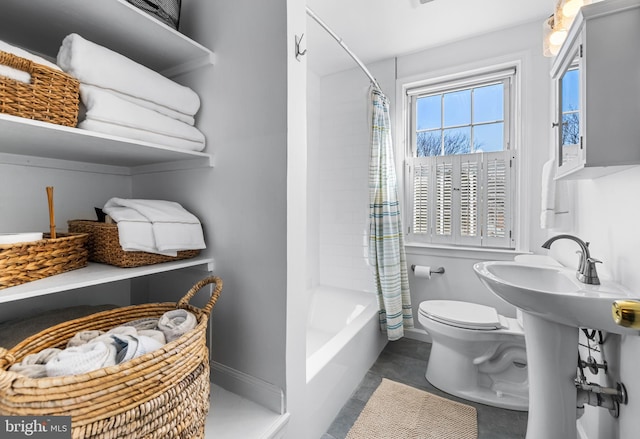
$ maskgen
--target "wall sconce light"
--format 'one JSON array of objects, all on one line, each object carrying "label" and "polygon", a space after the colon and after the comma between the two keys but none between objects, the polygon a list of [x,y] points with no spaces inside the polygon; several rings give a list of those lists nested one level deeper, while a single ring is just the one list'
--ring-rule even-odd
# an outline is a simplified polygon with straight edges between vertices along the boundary
[{"label": "wall sconce light", "polygon": [[543,22],[543,52],[544,56],[549,57],[557,55],[559,50],[567,36],[569,28],[573,22],[575,17],[582,6],[592,3],[592,0],[558,0],[554,13]]}]

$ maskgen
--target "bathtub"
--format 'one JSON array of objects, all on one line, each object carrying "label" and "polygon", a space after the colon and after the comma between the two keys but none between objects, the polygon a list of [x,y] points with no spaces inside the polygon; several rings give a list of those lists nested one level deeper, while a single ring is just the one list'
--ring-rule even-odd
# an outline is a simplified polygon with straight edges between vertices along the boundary
[{"label": "bathtub", "polygon": [[309,438],[319,438],[326,432],[337,414],[353,393],[386,344],[387,340],[386,335],[380,331],[377,299],[376,294],[325,286],[319,286],[309,291],[309,308],[307,322],[306,391],[306,410],[308,422],[307,429]]}]

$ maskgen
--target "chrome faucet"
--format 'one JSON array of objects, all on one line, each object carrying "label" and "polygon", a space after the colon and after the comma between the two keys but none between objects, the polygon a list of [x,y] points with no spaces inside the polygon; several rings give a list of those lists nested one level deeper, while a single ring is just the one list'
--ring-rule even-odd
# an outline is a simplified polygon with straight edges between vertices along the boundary
[{"label": "chrome faucet", "polygon": [[602,262],[591,257],[588,246],[589,246],[589,242],[585,242],[575,236],[566,234],[560,234],[549,239],[541,246],[546,249],[550,249],[551,244],[558,239],[567,239],[575,241],[580,246],[581,250],[579,251],[580,257],[579,265],[577,270],[576,277],[582,283],[594,285],[599,285],[600,283],[597,273],[595,264]]}]

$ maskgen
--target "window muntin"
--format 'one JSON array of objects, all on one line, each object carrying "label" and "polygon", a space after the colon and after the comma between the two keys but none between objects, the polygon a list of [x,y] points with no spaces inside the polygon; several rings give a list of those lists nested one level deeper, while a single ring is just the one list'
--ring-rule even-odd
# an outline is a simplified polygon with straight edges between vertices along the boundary
[{"label": "window muntin", "polygon": [[441,83],[407,91],[408,96],[411,145],[409,149],[407,187],[411,204],[409,240],[420,242],[487,247],[515,248],[515,235],[512,230],[514,197],[512,188],[515,181],[515,152],[512,147],[510,126],[513,112],[511,89],[515,70],[466,79],[461,83]]},{"label": "window muntin", "polygon": [[505,89],[507,85],[504,80],[460,89],[415,96],[416,153],[418,157],[441,155],[464,154],[483,151],[499,151],[505,149],[505,114],[504,109]]}]

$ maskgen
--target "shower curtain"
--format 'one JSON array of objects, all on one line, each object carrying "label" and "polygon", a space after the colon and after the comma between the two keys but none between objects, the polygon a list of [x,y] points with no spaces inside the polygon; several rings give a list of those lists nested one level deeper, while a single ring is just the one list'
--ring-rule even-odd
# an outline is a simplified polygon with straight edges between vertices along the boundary
[{"label": "shower curtain", "polygon": [[404,328],[413,328],[413,320],[400,211],[397,190],[397,182],[391,136],[389,105],[388,99],[379,89],[372,87],[371,94],[372,108],[371,147],[369,171],[369,262],[374,272],[380,309],[379,313],[381,329],[386,331],[389,340],[396,340],[404,336]]}]

